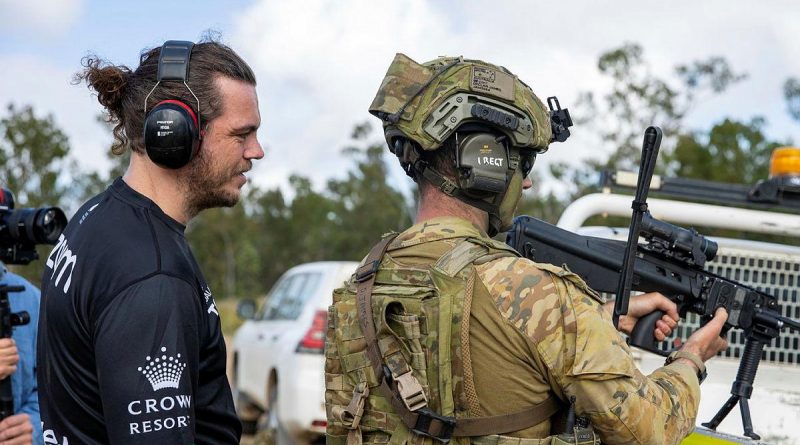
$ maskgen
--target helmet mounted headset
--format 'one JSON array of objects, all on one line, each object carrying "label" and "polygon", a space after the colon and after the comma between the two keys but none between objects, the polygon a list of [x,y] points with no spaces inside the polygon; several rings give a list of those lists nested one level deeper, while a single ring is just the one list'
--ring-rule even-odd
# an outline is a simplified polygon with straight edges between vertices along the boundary
[{"label": "helmet mounted headset", "polygon": [[[562,109],[555,97],[548,98],[548,110],[527,85],[503,67],[461,57],[442,57],[421,65],[402,54],[397,54],[389,68],[369,111],[383,121],[384,132],[390,151],[397,155],[406,173],[416,180],[421,176],[445,193],[489,213],[489,234],[493,235],[507,229],[517,197],[517,191],[508,193],[512,186],[516,190],[532,167],[536,154],[545,152],[551,142],[564,142],[568,137],[572,122],[567,109]],[[450,179],[435,170],[420,156],[421,152],[440,149],[451,136],[456,147],[456,178]],[[519,172],[521,177],[515,182],[513,176]]]}]

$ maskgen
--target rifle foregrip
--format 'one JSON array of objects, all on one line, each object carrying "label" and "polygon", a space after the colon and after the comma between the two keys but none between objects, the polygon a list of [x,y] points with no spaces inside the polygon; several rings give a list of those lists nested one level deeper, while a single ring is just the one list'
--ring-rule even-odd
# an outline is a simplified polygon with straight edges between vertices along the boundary
[{"label": "rifle foregrip", "polygon": [[656,322],[666,313],[660,310],[657,310],[639,319],[632,331],[629,337],[629,344],[648,351],[665,357],[669,355],[669,351],[665,351],[661,350],[657,347],[658,343],[653,334],[656,326]]}]

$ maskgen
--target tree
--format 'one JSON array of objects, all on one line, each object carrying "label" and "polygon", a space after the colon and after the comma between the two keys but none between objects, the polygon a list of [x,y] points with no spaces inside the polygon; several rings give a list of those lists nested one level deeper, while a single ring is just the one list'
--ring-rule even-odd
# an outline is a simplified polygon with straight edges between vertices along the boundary
[{"label": "tree", "polygon": [[[242,203],[230,208],[218,208],[206,210],[192,220],[187,230],[187,236],[195,256],[203,271],[209,285],[219,298],[254,294],[263,291],[263,284],[259,286],[258,279],[263,256],[253,241],[260,237],[256,223],[246,210],[247,206]],[[251,202],[258,188],[241,197],[243,202]]]},{"label": "tree", "polygon": [[[352,146],[344,148],[341,153],[356,160],[356,165],[343,180],[330,180],[327,187],[330,195],[338,207],[332,222],[338,226],[339,236],[335,241],[336,251],[350,258],[359,258],[367,252],[381,235],[391,230],[397,231],[402,230],[411,225],[412,217],[407,211],[406,198],[387,183],[388,170],[383,158],[387,151],[383,142],[370,144],[363,148]],[[371,128],[368,122],[355,126],[352,136],[355,142],[365,142],[369,135]]]},{"label": "tree", "polygon": [[[600,73],[610,78],[612,85],[611,91],[603,96],[599,102],[591,91],[582,93],[575,114],[576,122],[586,124],[599,138],[598,145],[604,148],[602,152],[611,154],[606,158],[587,160],[583,166],[564,178],[572,187],[573,197],[582,194],[592,185],[591,181],[602,169],[620,169],[635,170],[638,166],[644,129],[651,125],[659,125],[665,133],[661,152],[668,153],[674,147],[678,137],[685,129],[683,119],[702,96],[722,93],[732,84],[745,79],[747,75],[734,72],[724,58],[714,57],[675,67],[673,78],[656,75],[644,58],[642,48],[638,44],[629,43],[606,52],[597,59]],[[564,171],[564,165],[555,165],[553,169]],[[659,171],[664,172],[664,164],[659,162]]]},{"label": "tree", "polygon": [[[0,185],[14,193],[16,199],[15,208],[51,206],[70,208],[81,193],[79,189],[67,187],[65,176],[77,176],[77,165],[67,158],[70,148],[67,136],[55,123],[51,115],[41,118],[37,117],[32,107],[26,106],[19,109],[10,103],[7,108],[8,114],[0,120]],[[26,266],[13,267],[13,271],[23,276],[34,284],[39,285],[41,280],[43,264],[41,259]],[[38,246],[37,251],[42,259],[49,251],[51,246]]]},{"label": "tree", "polygon": [[[111,163],[111,167],[107,173],[93,172],[86,173],[75,179],[77,188],[83,191],[79,201],[82,203],[94,196],[104,191],[115,178],[123,176],[128,167],[130,159],[130,151],[128,150],[121,155],[117,155],[113,154],[110,147],[105,154],[107,158]],[[97,115],[97,122],[104,124],[110,135],[113,129],[113,125],[102,115]]]},{"label": "tree", "polygon": [[0,166],[0,184],[14,192],[18,203],[27,206],[55,205],[63,200],[68,193],[67,187],[58,181],[64,170],[75,171],[74,164],[68,163],[69,144],[68,137],[55,125],[53,117],[49,115],[43,119],[36,116],[29,105],[18,110],[13,104],[7,107],[8,115],[0,120]]},{"label": "tree", "polygon": [[787,105],[787,110],[790,116],[796,121],[800,122],[800,81],[796,78],[788,78],[784,84],[784,95]]},{"label": "tree", "polygon": [[763,131],[765,120],[760,117],[754,117],[748,122],[742,122],[726,119],[712,127],[707,134],[699,132],[685,133],[679,136],[675,149],[664,156],[668,168],[675,176],[730,183],[753,184],[768,177],[770,156],[774,149],[785,144],[769,140]]}]

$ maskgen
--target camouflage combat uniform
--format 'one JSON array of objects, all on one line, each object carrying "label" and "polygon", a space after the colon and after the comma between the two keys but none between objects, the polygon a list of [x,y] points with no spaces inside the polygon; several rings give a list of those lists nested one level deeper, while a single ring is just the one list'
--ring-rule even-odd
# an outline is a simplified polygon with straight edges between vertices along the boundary
[{"label": "camouflage combat uniform", "polygon": [[[612,325],[609,314],[602,308],[600,297],[577,276],[563,269],[511,255],[503,255],[474,263],[476,279],[469,300],[464,302],[463,312],[470,314],[462,321],[461,348],[454,352],[454,412],[466,412],[469,417],[491,416],[511,413],[536,404],[553,394],[563,401],[575,395],[577,412],[590,418],[593,427],[607,444],[669,444],[678,442],[693,429],[699,401],[699,384],[693,367],[679,362],[660,368],[646,377],[636,367],[628,347]],[[432,264],[462,240],[470,238],[500,245],[467,221],[452,217],[440,217],[418,224],[399,235],[390,246],[390,256],[394,263],[419,266]],[[503,435],[521,438],[545,438],[551,434],[550,420],[535,426]],[[499,444],[515,442],[493,436],[472,439],[473,443]],[[332,437],[342,433],[333,421],[329,426],[329,443],[338,443]],[[329,333],[329,354],[337,351]],[[376,442],[365,434],[364,442]],[[368,405],[363,416],[370,416]],[[523,441],[530,444],[550,442]],[[329,420],[331,400],[328,396]]]}]

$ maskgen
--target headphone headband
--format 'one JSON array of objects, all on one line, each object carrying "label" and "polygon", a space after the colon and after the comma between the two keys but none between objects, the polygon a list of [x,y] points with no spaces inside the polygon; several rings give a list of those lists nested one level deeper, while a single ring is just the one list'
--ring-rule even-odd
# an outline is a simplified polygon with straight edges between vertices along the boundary
[{"label": "headphone headband", "polygon": [[157,81],[179,81],[184,82],[188,79],[189,61],[194,43],[189,41],[183,41],[171,40],[164,43],[159,56]]},{"label": "headphone headband", "polygon": [[197,106],[197,113],[199,116],[200,110],[200,101],[188,85],[187,82],[189,70],[189,63],[194,43],[189,41],[168,40],[162,46],[159,56],[157,76],[157,81],[145,98],[144,105],[144,113],[147,114],[147,105],[149,97],[162,81],[179,81],[183,83],[195,99]]}]

